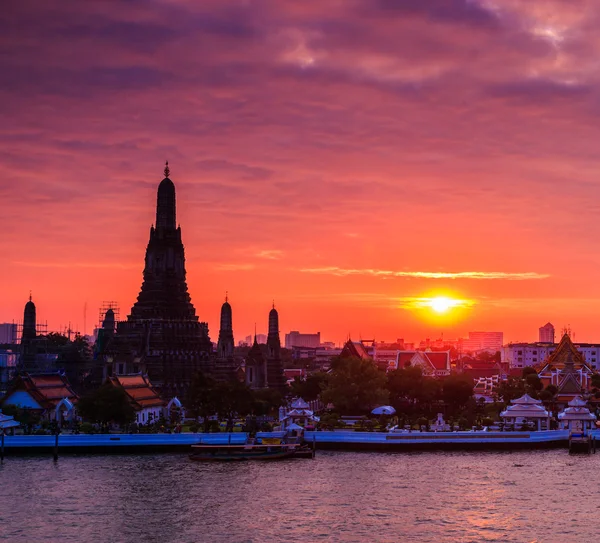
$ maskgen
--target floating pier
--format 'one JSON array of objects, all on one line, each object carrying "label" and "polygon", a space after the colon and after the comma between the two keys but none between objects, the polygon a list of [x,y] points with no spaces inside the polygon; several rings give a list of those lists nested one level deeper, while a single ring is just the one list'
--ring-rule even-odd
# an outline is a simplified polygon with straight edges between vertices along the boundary
[{"label": "floating pier", "polygon": [[[418,450],[506,450],[552,448],[565,448],[574,451],[583,448],[585,452],[594,452],[598,430],[587,432],[585,440],[580,442],[567,430],[527,432],[357,432],[343,431],[331,431],[305,432],[305,439],[317,449],[360,451],[400,452]],[[235,432],[210,434],[192,433],[170,434],[111,434],[79,435],[61,434],[58,438],[54,435],[5,436],[5,455],[26,454],[38,454],[56,457],[66,453],[134,453],[189,452],[192,444],[239,444],[247,442],[247,434]],[[261,437],[269,437],[270,433],[261,433]],[[279,437],[280,433],[273,433],[273,437]]]}]

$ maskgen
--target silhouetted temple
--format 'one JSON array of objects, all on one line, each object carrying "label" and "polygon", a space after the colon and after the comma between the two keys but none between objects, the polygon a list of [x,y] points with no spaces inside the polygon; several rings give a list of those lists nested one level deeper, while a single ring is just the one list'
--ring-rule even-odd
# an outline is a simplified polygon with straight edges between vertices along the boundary
[{"label": "silhouetted temple", "polygon": [[225,302],[222,306],[221,311],[220,327],[217,348],[217,355],[219,359],[224,360],[232,358],[234,353],[234,342],[232,318],[232,311],[231,306],[228,301],[228,297],[227,296]]},{"label": "silhouetted temple", "polygon": [[286,380],[283,372],[283,368],[281,358],[281,345],[279,331],[279,320],[278,313],[273,303],[273,306],[269,314],[269,324],[267,340],[267,387],[282,390],[286,387]]},{"label": "silhouetted temple", "polygon": [[176,205],[175,186],[169,178],[169,170],[167,162],[165,177],[159,185],[157,195],[156,224],[150,228],[150,237],[146,252],[142,286],[136,302],[126,320],[118,323],[114,340],[107,350],[108,374],[145,372],[154,386],[159,387],[165,396],[181,394],[198,370],[212,371],[212,344],[209,338],[207,324],[199,321],[188,291],[186,280],[185,259],[180,227],[176,225]]},{"label": "silhouetted temple", "polygon": [[28,302],[25,304],[20,347],[20,354],[18,367],[19,371],[36,371],[40,369],[38,366],[38,351],[37,330],[36,307],[32,300],[31,293]]},{"label": "silhouetted temple", "polygon": [[254,342],[246,358],[246,384],[254,389],[265,388],[271,388],[279,390],[283,392],[286,387],[286,380],[283,372],[283,368],[281,358],[281,346],[279,332],[279,324],[278,313],[274,305],[269,314],[269,328],[267,339],[267,343],[264,349],[257,343],[256,332],[254,338]]}]

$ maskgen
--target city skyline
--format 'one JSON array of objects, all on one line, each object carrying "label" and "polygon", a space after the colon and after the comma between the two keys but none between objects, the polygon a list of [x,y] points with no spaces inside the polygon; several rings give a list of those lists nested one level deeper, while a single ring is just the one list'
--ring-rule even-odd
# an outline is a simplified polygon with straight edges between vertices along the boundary
[{"label": "city skyline", "polygon": [[[279,310],[282,332],[320,330],[323,338],[338,342],[349,335],[387,339],[466,335],[469,330],[502,330],[506,341],[534,341],[543,323],[572,327],[580,341],[600,341],[596,307],[600,298],[595,272],[599,260],[594,200],[599,196],[594,97],[598,84],[596,25],[600,15],[593,3],[453,2],[451,12],[439,1],[410,6],[376,2],[289,5],[283,2],[207,2],[200,5],[182,1],[156,4],[151,12],[138,5],[77,5],[65,13],[39,2],[16,2],[0,25],[5,36],[3,66],[10,82],[1,90],[6,112],[0,135],[4,143],[0,188],[5,208],[1,221],[3,253],[1,323],[20,318],[30,291],[50,330],[69,322],[83,329],[83,307],[87,303],[87,334],[103,300],[117,300],[124,319],[138,295],[143,255],[164,160],[168,158],[178,193],[178,212],[186,250],[187,282],[200,320],[208,322],[212,340],[217,337],[220,306],[229,291],[236,342],[258,325],[264,332],[272,299]],[[439,296],[457,303],[437,314],[430,301]]]}]

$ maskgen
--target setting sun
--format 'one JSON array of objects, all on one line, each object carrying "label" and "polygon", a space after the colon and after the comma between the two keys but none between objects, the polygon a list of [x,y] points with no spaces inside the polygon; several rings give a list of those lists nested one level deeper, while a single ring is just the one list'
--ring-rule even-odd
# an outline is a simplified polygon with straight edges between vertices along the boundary
[{"label": "setting sun", "polygon": [[460,300],[455,300],[445,297],[435,297],[430,300],[429,305],[435,312],[440,313],[445,313],[450,309],[460,304]]}]

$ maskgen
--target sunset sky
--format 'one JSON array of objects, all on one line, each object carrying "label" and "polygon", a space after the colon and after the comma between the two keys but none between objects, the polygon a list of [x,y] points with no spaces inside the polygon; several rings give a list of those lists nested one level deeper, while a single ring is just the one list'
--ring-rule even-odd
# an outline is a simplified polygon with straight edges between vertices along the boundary
[{"label": "sunset sky", "polygon": [[[300,0],[169,0],[70,2],[6,0],[0,18],[1,109],[0,214],[0,322],[19,320],[31,289],[40,319],[56,330],[70,322],[83,332],[84,306],[87,302],[87,334],[93,330],[102,300],[117,300],[125,317],[139,292],[146,246],[166,158],[177,190],[178,217],[186,250],[189,289],[199,317],[209,323],[211,338],[217,340],[219,308],[229,290],[236,342],[253,331],[265,332],[272,299],[280,313],[281,331],[321,332],[322,339],[340,342],[348,336],[386,340],[465,336],[469,330],[505,331],[505,340],[537,340],[537,329],[549,320],[559,329],[570,324],[578,341],[600,342],[599,302],[600,298],[600,3],[595,0]],[[435,313],[424,300],[439,295],[464,301],[444,313]]]}]

